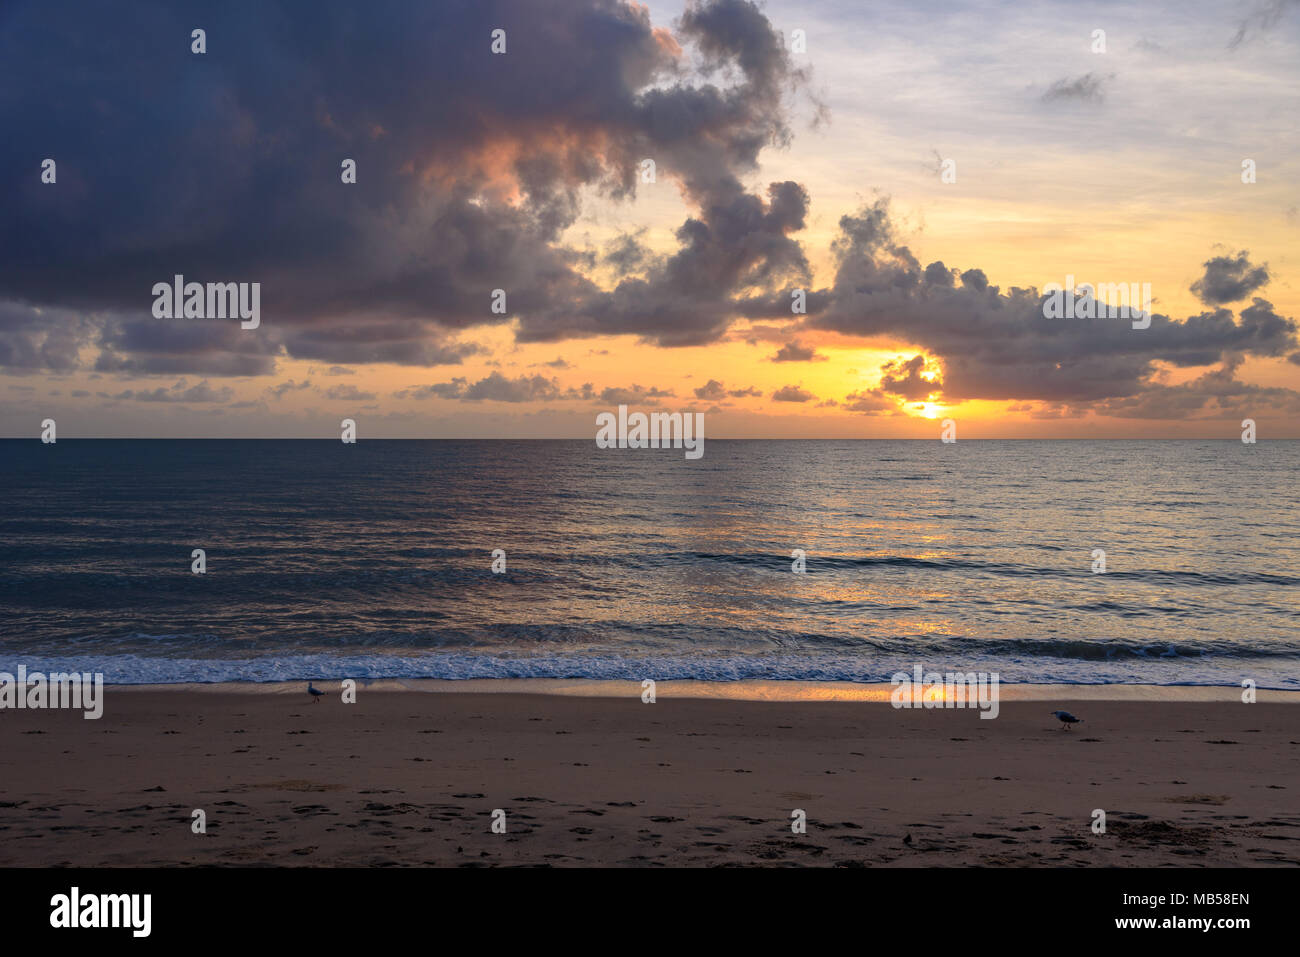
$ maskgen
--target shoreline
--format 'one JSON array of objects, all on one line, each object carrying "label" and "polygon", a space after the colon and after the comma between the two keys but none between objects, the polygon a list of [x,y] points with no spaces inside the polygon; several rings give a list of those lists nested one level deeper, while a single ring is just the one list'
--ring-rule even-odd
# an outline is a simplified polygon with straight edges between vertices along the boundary
[{"label": "shoreline", "polygon": [[[888,702],[896,687],[888,683],[817,682],[798,680],[742,680],[730,682],[673,679],[656,682],[655,691],[658,698],[727,700],[757,702]],[[355,679],[358,692],[408,692],[430,694],[516,694],[592,698],[641,698],[642,686],[639,681],[599,679],[516,678],[430,679],[390,678],[386,679]],[[1000,682],[997,689],[1002,702],[1076,702],[1095,701],[1240,703],[1243,689],[1236,685],[1018,684]],[[160,693],[164,692],[258,694],[302,694],[308,678],[266,682],[189,682],[154,684],[103,684],[114,696],[122,692]],[[1300,704],[1300,691],[1260,688],[1255,691],[1258,703]],[[312,679],[318,688],[332,692],[340,685],[339,679]]]}]

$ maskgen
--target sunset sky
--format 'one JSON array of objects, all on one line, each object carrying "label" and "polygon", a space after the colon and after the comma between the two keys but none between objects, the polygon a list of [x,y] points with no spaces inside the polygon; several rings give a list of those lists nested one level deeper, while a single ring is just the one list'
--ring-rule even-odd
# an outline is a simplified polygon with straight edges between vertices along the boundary
[{"label": "sunset sky", "polygon": [[[45,417],[57,419],[60,437],[337,437],[340,418],[355,418],[360,437],[593,437],[596,413],[618,406],[706,412],[708,437],[938,438],[940,419],[956,419],[960,438],[1238,437],[1243,417],[1257,420],[1260,438],[1300,437],[1300,138],[1300,2],[1038,3],[802,2],[555,0],[139,4],[128,18],[110,5],[16,1],[0,10],[0,435],[35,438]],[[261,327],[244,331],[235,320],[154,319],[152,287],[178,274],[193,282],[261,282]],[[1150,283],[1156,316],[1147,330],[1116,319],[1044,319],[1039,291],[1070,276],[1080,283]],[[791,290],[806,290],[807,313],[791,313]],[[206,30],[206,53],[191,53],[192,29]],[[491,312],[493,289],[506,290],[506,315]],[[345,158],[356,160],[356,184],[340,181]],[[46,157],[56,160],[57,182],[41,182]],[[496,28],[506,30],[506,53],[491,52]],[[642,160],[654,160],[655,182],[642,182]]]}]

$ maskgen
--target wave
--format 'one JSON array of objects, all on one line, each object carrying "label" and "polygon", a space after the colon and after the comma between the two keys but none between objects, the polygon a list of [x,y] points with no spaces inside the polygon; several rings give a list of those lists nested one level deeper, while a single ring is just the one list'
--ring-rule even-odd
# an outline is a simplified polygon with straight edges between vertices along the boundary
[{"label": "wave", "polygon": [[[984,572],[997,575],[1040,578],[1093,578],[1090,562],[1081,560],[1077,567],[1034,566],[959,558],[937,559],[897,555],[853,557],[808,555],[807,572],[813,574],[820,569],[851,569],[881,567],[909,568],[936,571]],[[1260,584],[1279,585],[1300,585],[1300,577],[1260,572],[1210,573],[1173,569],[1112,570],[1105,573],[1109,579],[1165,583],[1220,585]],[[654,556],[662,562],[689,560],[747,566],[768,566],[776,570],[788,571],[790,559],[784,554],[691,552],[684,555]],[[1035,546],[1057,551],[1062,549],[1052,546]],[[645,558],[630,558],[629,561],[647,561]]]},{"label": "wave", "polygon": [[613,655],[571,656],[502,656],[452,653],[414,656],[317,654],[236,659],[195,659],[110,655],[0,659],[0,671],[15,672],[20,663],[30,671],[103,673],[106,683],[122,685],[241,682],[260,683],[315,680],[443,679],[447,680],[536,678],[618,680],[693,680],[719,682],[749,680],[832,681],[856,683],[888,683],[895,673],[910,673],[918,662],[928,671],[994,672],[1006,683],[1102,685],[1123,684],[1217,686],[1239,685],[1247,677],[1263,689],[1300,690],[1300,670],[1243,668],[1240,663],[1153,657],[1104,662],[1045,659],[1026,664],[977,656],[879,656],[867,659],[844,656],[770,655],[711,655],[643,658]]}]

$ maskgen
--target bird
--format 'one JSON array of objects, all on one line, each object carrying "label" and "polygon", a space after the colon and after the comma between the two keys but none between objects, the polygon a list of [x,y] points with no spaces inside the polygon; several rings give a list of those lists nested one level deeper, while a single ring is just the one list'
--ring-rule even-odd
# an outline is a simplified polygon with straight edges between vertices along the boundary
[{"label": "bird", "polygon": [[313,703],[317,703],[320,697],[324,696],[324,692],[314,688],[312,681],[309,681],[307,692],[313,697]]},{"label": "bird", "polygon": [[1062,722],[1062,730],[1069,730],[1070,724],[1081,722],[1083,719],[1075,717],[1068,711],[1059,710],[1051,713],[1053,716]]}]

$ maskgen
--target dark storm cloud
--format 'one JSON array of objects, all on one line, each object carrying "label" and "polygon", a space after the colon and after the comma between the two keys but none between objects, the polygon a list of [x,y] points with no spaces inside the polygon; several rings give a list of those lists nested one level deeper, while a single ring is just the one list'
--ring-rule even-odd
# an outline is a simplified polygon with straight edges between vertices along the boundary
[{"label": "dark storm cloud", "polygon": [[[939,262],[924,267],[895,234],[884,199],[840,220],[840,235],[834,245],[838,265],[832,287],[815,299],[826,306],[807,320],[807,326],[864,338],[881,337],[908,342],[943,360],[943,397],[953,401],[969,399],[1036,399],[1079,404],[1137,396],[1152,390],[1159,361],[1178,367],[1210,366],[1236,354],[1270,357],[1283,357],[1297,349],[1295,321],[1278,315],[1268,301],[1258,297],[1234,319],[1231,310],[1217,309],[1176,322],[1162,314],[1153,315],[1149,329],[1133,329],[1126,319],[1044,319],[1042,295],[1034,288],[1001,288],[989,284],[983,272],[972,268],[958,274]],[[1116,282],[1137,277],[1113,277]]]},{"label": "dark storm cloud", "polygon": [[440,329],[415,319],[371,320],[354,319],[318,322],[309,326],[295,327],[284,339],[285,351],[294,357],[330,361],[365,363],[379,362],[425,366],[461,364],[462,360],[481,351],[476,344],[450,341]]},{"label": "dark storm cloud", "polygon": [[1189,289],[1204,303],[1210,306],[1222,305],[1242,300],[1268,283],[1270,279],[1267,264],[1256,267],[1251,264],[1247,252],[1241,251],[1235,257],[1223,256],[1211,258],[1204,264],[1205,274],[1193,283]]},{"label": "dark storm cloud", "polygon": [[81,348],[96,332],[95,320],[76,311],[58,307],[37,308],[18,303],[0,301],[0,368],[21,373],[40,371],[71,372],[80,367],[79,353]]},{"label": "dark storm cloud", "polygon": [[789,234],[804,228],[809,195],[795,182],[771,184],[766,201],[742,191],[735,182],[725,186],[718,197],[710,199],[699,216],[688,219],[676,232],[680,250],[649,268],[644,275],[622,279],[610,293],[591,287],[569,290],[574,298],[567,303],[559,297],[554,308],[526,311],[520,316],[520,340],[539,341],[603,334],[634,334],[663,346],[699,345],[719,339],[733,320],[741,315],[742,304],[735,301],[736,292],[789,282],[807,281],[810,271],[803,249]]},{"label": "dark storm cloud", "polygon": [[[661,344],[695,344],[717,338],[737,314],[732,296],[808,275],[803,252],[790,234],[803,227],[809,197],[796,183],[773,184],[764,197],[742,187],[763,148],[789,141],[782,94],[801,80],[769,22],[752,2],[721,0],[690,4],[674,32],[652,25],[646,8],[610,0],[444,0],[429,4],[335,0],[135,5],[129,17],[109,4],[52,4],[21,0],[6,7],[0,39],[0,117],[8,147],[0,152],[5,214],[0,221],[0,301],[68,310],[102,331],[75,323],[36,333],[9,307],[0,308],[0,361],[19,368],[76,366],[74,346],[106,349],[99,366],[118,372],[268,373],[277,354],[340,363],[452,364],[468,353],[454,342],[455,331],[518,318],[525,341],[628,332]],[[644,157],[681,186],[694,211],[679,229],[677,253],[646,262],[630,248],[614,252],[613,265],[645,271],[604,292],[582,274],[593,257],[559,245],[556,237],[577,218],[583,188],[631,197]],[[262,345],[125,318],[148,313],[153,285],[179,273],[196,282],[261,282],[263,325],[241,335]],[[207,31],[207,53],[190,53],[190,31],[199,24]],[[40,183],[40,161],[57,160],[57,184]],[[490,53],[490,33],[507,30],[507,54]],[[357,161],[356,185],[339,182],[344,158]],[[507,313],[490,311],[494,289],[507,291]]]},{"label": "dark storm cloud", "polygon": [[85,342],[100,349],[94,364],[96,371],[145,375],[195,372],[210,375],[251,376],[273,372],[275,356],[280,352],[274,336],[262,337],[240,329],[238,322],[215,320],[161,320],[150,318],[126,318],[113,314],[105,318]]}]

